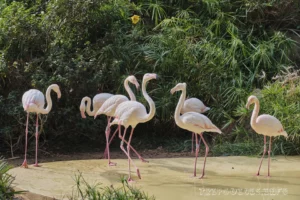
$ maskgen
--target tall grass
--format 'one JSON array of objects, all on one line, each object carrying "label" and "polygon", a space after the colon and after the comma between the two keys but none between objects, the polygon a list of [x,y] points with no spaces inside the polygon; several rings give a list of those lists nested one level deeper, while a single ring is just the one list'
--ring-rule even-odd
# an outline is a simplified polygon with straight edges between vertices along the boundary
[{"label": "tall grass", "polygon": [[71,200],[87,199],[90,200],[123,200],[155,200],[154,196],[149,196],[144,192],[139,189],[129,185],[125,177],[121,179],[122,186],[117,188],[116,189],[113,185],[109,186],[106,186],[102,187],[100,183],[97,183],[93,185],[91,185],[86,181],[82,175],[83,174],[79,172],[79,173],[75,175],[75,183],[76,181],[75,190],[72,196],[68,198]]}]

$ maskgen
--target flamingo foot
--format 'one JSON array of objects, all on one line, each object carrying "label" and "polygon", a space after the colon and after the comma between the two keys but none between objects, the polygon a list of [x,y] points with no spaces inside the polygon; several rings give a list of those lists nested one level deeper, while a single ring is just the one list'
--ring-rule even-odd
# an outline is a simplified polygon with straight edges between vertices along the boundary
[{"label": "flamingo foot", "polygon": [[146,160],[142,157],[139,157],[139,159],[143,162],[149,163],[150,162]]},{"label": "flamingo foot", "polygon": [[137,169],[137,174],[139,178],[140,180],[141,178],[141,177],[139,169]]},{"label": "flamingo foot", "polygon": [[37,164],[32,165],[35,167],[41,167],[41,165],[40,165],[36,163]]},{"label": "flamingo foot", "polygon": [[256,175],[256,176],[260,176],[260,175],[259,171]]},{"label": "flamingo foot", "polygon": [[127,180],[128,183],[133,183],[134,182],[133,178],[132,180],[130,176]]},{"label": "flamingo foot", "polygon": [[109,166],[116,166],[117,164],[118,163],[110,162],[109,161]]},{"label": "flamingo foot", "polygon": [[24,161],[21,166],[21,167],[28,168],[27,160],[24,160]]},{"label": "flamingo foot", "polygon": [[204,178],[204,174],[202,174],[199,178],[199,179],[203,179]]}]

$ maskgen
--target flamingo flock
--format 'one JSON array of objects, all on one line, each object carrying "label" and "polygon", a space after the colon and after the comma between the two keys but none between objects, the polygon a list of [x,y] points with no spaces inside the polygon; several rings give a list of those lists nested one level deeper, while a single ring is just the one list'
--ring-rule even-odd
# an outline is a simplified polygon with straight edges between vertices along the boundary
[{"label": "flamingo flock", "polygon": [[[101,93],[94,96],[92,106],[90,97],[85,97],[81,100],[80,107],[81,118],[86,118],[85,112],[96,119],[98,115],[106,115],[107,119],[107,123],[105,131],[106,143],[104,158],[108,158],[108,166],[116,166],[117,163],[111,162],[109,146],[117,132],[118,136],[121,141],[120,148],[128,158],[128,182],[132,182],[131,171],[131,165],[133,165],[139,178],[141,179],[141,174],[139,169],[135,164],[131,156],[131,150],[137,155],[142,162],[147,162],[131,145],[134,130],[138,124],[148,122],[154,117],[156,110],[155,103],[146,91],[146,85],[151,80],[158,79],[158,75],[154,73],[147,73],[143,75],[142,86],[142,93],[149,106],[149,112],[143,104],[137,101],[135,95],[129,85],[129,83],[133,84],[139,90],[139,84],[135,76],[128,76],[124,81],[124,87],[130,98],[120,94]],[[177,126],[181,128],[192,132],[192,153],[194,153],[194,137],[196,146],[195,153],[194,169],[193,176],[196,177],[197,165],[197,160],[201,141],[203,141],[205,148],[205,153],[202,171],[200,178],[203,178],[205,174],[205,168],[207,156],[209,151],[209,147],[203,135],[204,132],[215,132],[221,134],[222,132],[208,117],[202,114],[211,109],[200,100],[196,98],[192,98],[186,99],[186,95],[187,83],[178,83],[175,87],[171,89],[171,95],[180,90],[181,94],[175,110],[174,117]],[[47,114],[51,111],[52,105],[52,101],[50,94],[52,90],[56,93],[58,100],[61,96],[61,92],[58,84],[52,84],[47,88],[46,95],[47,107],[44,109],[45,99],[43,93],[35,89],[31,89],[24,93],[22,100],[23,107],[27,114],[25,137],[25,152],[24,161],[21,166],[28,169],[27,159],[28,127],[30,113],[36,113],[36,130],[35,134],[36,142],[35,167],[39,167],[38,162],[38,137],[39,139],[38,124],[39,114]],[[252,95],[248,99],[246,106],[248,110],[251,104],[255,104],[250,123],[252,128],[256,133],[264,135],[264,150],[256,176],[259,176],[262,163],[267,149],[266,145],[267,141],[266,137],[270,136],[268,155],[268,176],[270,176],[270,158],[272,137],[281,136],[289,137],[278,119],[273,116],[265,114],[258,116],[260,106],[258,98]],[[129,126],[131,129],[129,139],[125,139],[126,133]],[[111,126],[118,125],[111,137]],[[124,132],[120,131],[122,126],[124,127]],[[124,142],[127,146],[127,148],[124,147]]]}]

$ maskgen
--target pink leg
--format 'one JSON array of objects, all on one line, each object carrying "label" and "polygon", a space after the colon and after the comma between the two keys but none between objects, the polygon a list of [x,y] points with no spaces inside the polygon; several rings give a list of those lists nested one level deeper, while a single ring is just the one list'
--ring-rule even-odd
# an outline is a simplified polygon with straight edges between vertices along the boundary
[{"label": "pink leg", "polygon": [[40,167],[38,164],[38,141],[39,137],[38,128],[38,115],[37,113],[36,124],[36,132],[35,137],[36,135],[36,149],[35,162],[34,166],[36,167]]},{"label": "pink leg", "polygon": [[[195,133],[192,133],[192,148],[191,153],[194,153],[194,145],[193,147],[194,143],[194,139]],[[197,136],[196,135],[196,137],[197,137]],[[197,142],[196,141],[196,143],[197,143]]]},{"label": "pink leg", "polygon": [[[129,145],[131,149],[138,157],[142,162],[146,162],[149,163],[149,161],[145,160],[131,145]],[[118,130],[117,128],[116,130],[113,134],[109,142],[109,145],[111,143]],[[128,145],[127,141],[123,141],[127,144]]]},{"label": "pink leg", "polygon": [[[196,142],[196,147],[195,156],[194,171],[194,177],[196,177],[196,167],[197,161],[199,150],[198,140],[198,136],[195,134]],[[194,133],[193,134],[194,136]]]},{"label": "pink leg", "polygon": [[[110,125],[109,127],[110,123],[111,117],[108,117],[107,115],[107,125],[105,131],[105,135],[107,140],[107,133],[109,132],[110,135]],[[108,147],[106,143],[106,145],[104,154],[103,158],[104,156],[104,159],[108,159]]]},{"label": "pink leg", "polygon": [[206,150],[204,162],[202,174],[200,178],[200,179],[204,177],[205,173],[205,168],[206,160],[209,150],[209,148],[206,142],[203,137],[203,133],[200,133],[200,136],[203,141],[204,145],[205,143]]},{"label": "pink leg", "polygon": [[260,175],[260,171],[263,160],[266,152],[266,136],[264,136],[264,149],[260,164],[258,171],[256,175],[259,176]]},{"label": "pink leg", "polygon": [[29,111],[27,114],[26,128],[25,133],[25,158],[21,166],[21,167],[28,168],[27,159],[27,146],[28,132],[28,127],[29,115]]},{"label": "pink leg", "polygon": [[270,137],[269,145],[268,158],[268,177],[270,177],[270,161],[271,147],[271,142],[272,138]]},{"label": "pink leg", "polygon": [[110,166],[116,166],[116,163],[111,162],[110,159],[109,143],[110,128],[110,124],[111,116],[108,120],[108,122],[105,134],[106,134],[106,148],[108,157],[109,165]]},{"label": "pink leg", "polygon": [[[129,165],[130,167],[130,160],[136,169],[138,177],[141,179],[140,173],[139,170],[132,160],[130,156],[126,150],[125,151],[123,144],[124,146],[125,139],[124,139],[125,137],[127,128],[125,128],[123,136],[121,134],[121,127],[119,124],[119,138],[122,139],[120,147],[122,151],[126,154],[128,158]],[[128,182],[132,182],[133,180],[131,178],[131,172],[129,167],[129,173]]]}]

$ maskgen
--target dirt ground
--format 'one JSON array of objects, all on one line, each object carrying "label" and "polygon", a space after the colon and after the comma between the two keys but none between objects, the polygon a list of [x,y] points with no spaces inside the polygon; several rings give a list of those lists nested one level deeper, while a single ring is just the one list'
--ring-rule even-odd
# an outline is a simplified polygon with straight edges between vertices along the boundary
[{"label": "dirt ground", "polygon": [[[62,154],[56,153],[51,153],[43,154],[39,155],[39,163],[50,162],[61,161],[76,160],[99,159],[103,159],[103,151],[101,152],[79,153]],[[144,159],[151,158],[168,158],[173,157],[171,158],[184,157],[192,157],[195,155],[190,152],[168,152],[162,148],[156,148],[158,149],[138,151]],[[51,198],[36,194],[29,192],[25,192],[25,193],[18,195],[16,199],[21,200],[54,200]],[[11,159],[8,158],[6,161],[14,167],[22,166],[21,165],[24,159],[24,155],[17,155],[15,158]],[[126,155],[120,151],[115,150],[110,153],[112,159],[127,159]],[[34,164],[34,155],[30,155],[27,159],[28,165]],[[138,158],[133,154],[132,152],[132,158]],[[17,187],[15,190],[19,190]]]}]

